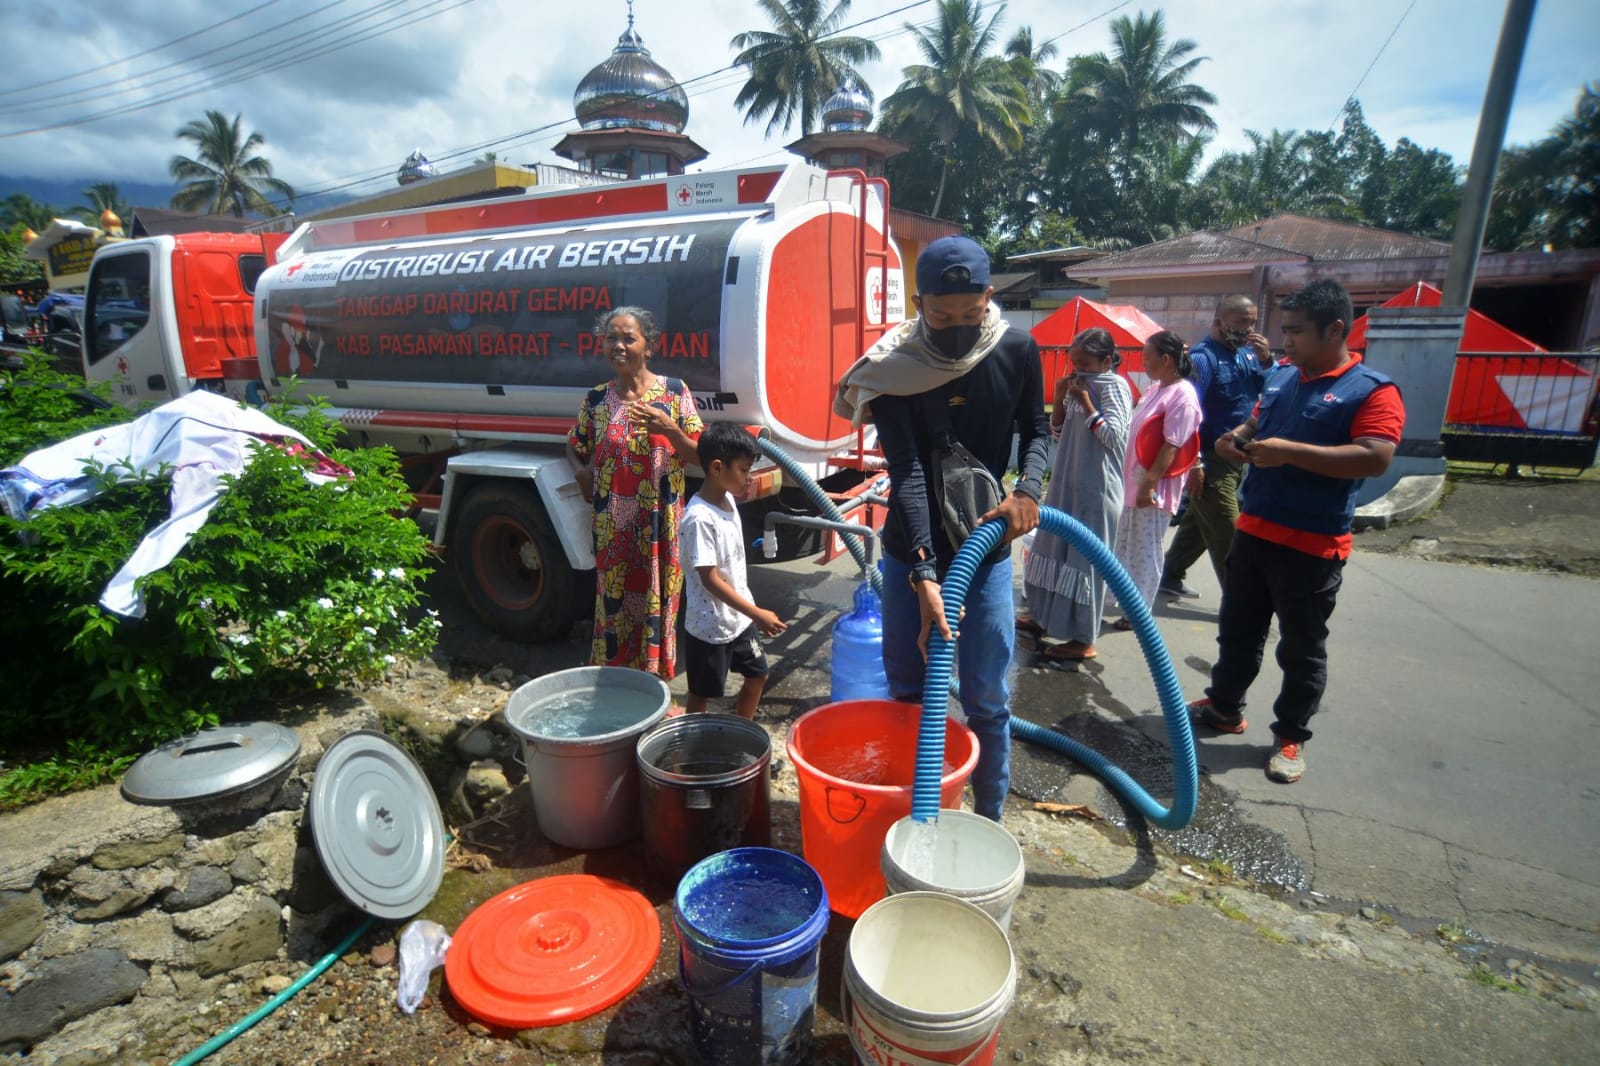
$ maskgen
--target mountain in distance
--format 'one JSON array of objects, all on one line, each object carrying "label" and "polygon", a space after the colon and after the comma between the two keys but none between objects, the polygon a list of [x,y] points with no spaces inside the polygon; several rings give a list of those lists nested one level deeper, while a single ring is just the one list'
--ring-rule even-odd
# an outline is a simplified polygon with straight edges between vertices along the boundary
[{"label": "mountain in distance", "polygon": [[[0,174],[0,200],[19,192],[56,209],[59,214],[65,215],[73,209],[88,204],[83,191],[98,180],[113,180],[99,177],[86,177],[74,179],[47,179],[28,177],[16,177]],[[149,183],[116,181],[124,198],[134,207],[156,207],[168,209],[176,186],[169,183]]]}]

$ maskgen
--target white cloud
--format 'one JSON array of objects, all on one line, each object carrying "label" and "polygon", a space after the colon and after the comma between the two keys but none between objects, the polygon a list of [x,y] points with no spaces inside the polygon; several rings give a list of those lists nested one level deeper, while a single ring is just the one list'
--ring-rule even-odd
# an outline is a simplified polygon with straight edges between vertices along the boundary
[{"label": "white cloud", "polygon": [[[0,169],[14,176],[164,182],[177,127],[209,108],[243,115],[248,128],[262,133],[279,176],[309,189],[373,176],[363,191],[380,189],[414,146],[433,156],[560,122],[561,127],[494,146],[502,157],[524,162],[553,161],[549,149],[572,124],[572,91],[584,73],[608,54],[627,21],[623,0],[567,5],[541,0],[478,0],[383,37],[286,69],[130,114],[77,127],[0,140]],[[1227,5],[1195,0],[1129,5],[1116,13],[1164,9],[1170,37],[1192,37],[1207,57],[1195,79],[1218,95],[1216,151],[1244,146],[1244,129],[1319,128],[1329,125],[1405,9],[1393,0],[1239,0]],[[1503,8],[1497,0],[1419,0],[1359,91],[1369,123],[1390,144],[1404,136],[1467,163]],[[112,20],[98,1],[63,0],[45,9],[54,26],[38,30],[35,47],[13,50],[0,83],[0,94],[167,42],[223,17],[206,0],[125,0]],[[1590,0],[1546,0],[1538,6],[1509,135],[1513,143],[1536,139],[1569,112],[1583,79],[1595,75],[1590,49],[1600,25],[1600,8]],[[728,65],[733,34],[767,26],[750,0],[704,0],[691,6],[638,0],[635,24],[656,59],[685,82]],[[711,151],[707,169],[777,159],[799,130],[764,141],[761,124],[745,125],[732,104],[742,78],[731,71],[692,84],[689,135]],[[299,20],[291,48],[312,49],[332,38],[314,28],[333,16],[367,8],[364,0],[315,15],[325,0],[281,0],[258,14],[133,65],[171,76],[174,58],[290,18]],[[880,99],[895,89],[901,67],[919,58],[902,24],[934,17],[934,3],[871,23],[858,32],[882,38],[883,60],[864,69]],[[1055,36],[1112,5],[1011,0],[1001,33],[1029,24],[1037,40]],[[17,102],[83,84],[71,82],[0,97],[0,134],[43,117],[70,117],[139,99],[107,94],[51,112],[20,112]],[[1059,39],[1063,55],[1109,48],[1108,17]],[[902,6],[896,0],[856,0],[848,18],[857,22]],[[89,78],[98,82],[127,72],[118,67]]]}]

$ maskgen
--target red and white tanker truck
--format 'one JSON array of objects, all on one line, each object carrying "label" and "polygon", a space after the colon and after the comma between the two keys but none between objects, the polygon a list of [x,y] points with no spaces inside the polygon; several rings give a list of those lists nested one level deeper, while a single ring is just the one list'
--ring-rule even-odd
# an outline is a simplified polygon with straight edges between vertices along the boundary
[{"label": "red and white tanker truck", "polygon": [[[285,389],[294,375],[301,395],[324,396],[356,445],[391,445],[402,456],[420,507],[438,510],[435,531],[475,612],[497,631],[526,640],[562,635],[590,597],[577,575],[593,567],[591,515],[564,460],[562,445],[585,392],[612,375],[592,331],[600,312],[631,304],[654,310],[664,331],[652,368],[687,382],[703,417],[756,426],[821,480],[860,440],[831,411],[832,384],[882,331],[905,317],[903,262],[888,229],[888,188],[882,180],[795,162],[782,167],[676,176],[604,186],[537,188],[517,196],[300,225],[293,235],[188,234],[125,241],[97,251],[86,292],[84,372],[128,404],[158,403],[201,387],[252,399]],[[774,467],[757,477],[752,496],[776,495],[782,478]]]}]

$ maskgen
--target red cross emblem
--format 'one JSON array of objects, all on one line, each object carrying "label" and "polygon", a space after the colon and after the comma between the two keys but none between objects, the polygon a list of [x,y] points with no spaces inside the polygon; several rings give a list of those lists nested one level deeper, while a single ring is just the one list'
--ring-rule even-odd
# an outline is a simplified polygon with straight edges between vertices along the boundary
[{"label": "red cross emblem", "polygon": [[298,262],[289,266],[285,273],[286,279],[291,279],[306,265],[302,262]]},{"label": "red cross emblem", "polygon": [[126,376],[128,372],[128,364],[125,357],[119,356],[116,364],[120,374]]},{"label": "red cross emblem", "polygon": [[677,194],[677,198],[681,206],[688,206],[692,201],[692,193],[687,185],[680,185]]}]

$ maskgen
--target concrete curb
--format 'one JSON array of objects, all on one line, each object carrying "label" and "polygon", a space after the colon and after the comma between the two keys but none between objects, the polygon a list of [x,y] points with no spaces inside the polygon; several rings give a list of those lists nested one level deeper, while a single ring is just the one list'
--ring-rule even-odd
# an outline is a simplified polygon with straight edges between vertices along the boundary
[{"label": "concrete curb", "polygon": [[1353,526],[1355,530],[1383,529],[1415,519],[1433,508],[1442,496],[1446,481],[1445,474],[1404,476],[1384,495],[1360,507],[1355,512]]}]

